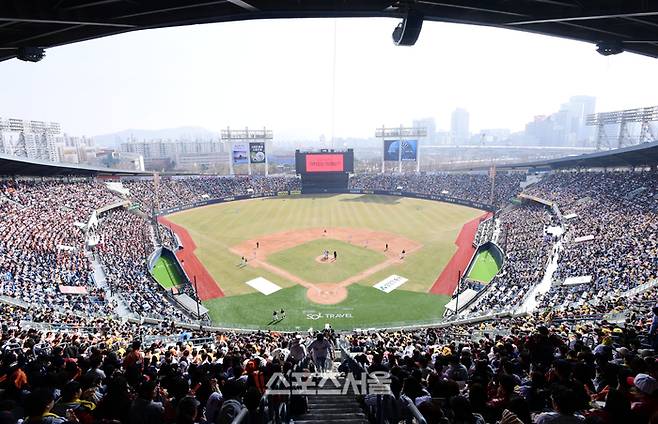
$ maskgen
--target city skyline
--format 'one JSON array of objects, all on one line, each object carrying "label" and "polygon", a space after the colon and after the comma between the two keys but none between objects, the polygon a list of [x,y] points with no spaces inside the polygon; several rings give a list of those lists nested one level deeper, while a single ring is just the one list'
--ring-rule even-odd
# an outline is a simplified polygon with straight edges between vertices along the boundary
[{"label": "city skyline", "polygon": [[469,111],[471,134],[487,128],[505,128],[518,132],[537,115],[551,115],[568,98],[579,95],[597,96],[597,112],[652,105],[658,97],[658,87],[645,84],[658,70],[657,60],[626,53],[612,57],[599,56],[590,44],[499,29],[427,22],[417,45],[409,48],[395,47],[389,38],[394,19],[334,19],[223,23],[137,32],[50,49],[42,62],[35,64],[11,60],[0,65],[0,77],[9,82],[0,105],[0,115],[60,122],[73,134],[95,136],[130,129],[154,129],[196,125],[217,132],[224,127],[266,127],[274,129],[279,139],[315,139],[332,136],[333,39],[336,26],[336,47],[335,138],[372,137],[376,127],[407,124],[420,117],[434,117],[438,130],[450,130],[450,112],[459,106]]}]

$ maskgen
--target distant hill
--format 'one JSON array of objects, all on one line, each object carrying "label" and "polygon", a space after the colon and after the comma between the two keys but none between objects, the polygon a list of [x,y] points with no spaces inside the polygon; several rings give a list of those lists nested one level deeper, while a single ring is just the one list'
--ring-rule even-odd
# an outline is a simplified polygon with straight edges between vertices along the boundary
[{"label": "distant hill", "polygon": [[131,137],[138,141],[158,139],[177,139],[181,140],[210,139],[218,139],[219,133],[207,129],[202,127],[187,126],[183,127],[150,130],[142,129],[129,129],[113,133],[94,136],[94,140],[97,146],[103,147],[118,148],[120,143],[131,139]]}]

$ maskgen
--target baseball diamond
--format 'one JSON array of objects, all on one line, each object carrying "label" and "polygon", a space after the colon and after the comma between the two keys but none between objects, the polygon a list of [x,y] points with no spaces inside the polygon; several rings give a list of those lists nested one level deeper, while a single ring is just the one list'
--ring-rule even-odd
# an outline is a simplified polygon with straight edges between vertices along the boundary
[{"label": "baseball diamond", "polygon": [[[339,329],[412,324],[440,319],[453,287],[436,291],[438,279],[457,251],[456,241],[468,224],[482,216],[483,211],[459,205],[393,196],[340,194],[336,195],[297,195],[237,201],[190,209],[161,218],[162,222],[170,222],[183,243],[182,253],[195,255],[208,277],[196,276],[202,294],[205,286],[220,287],[222,295],[202,295],[203,304],[209,309],[211,318],[223,326],[291,330],[329,324]],[[262,294],[245,283],[260,276],[283,289],[269,295]],[[396,274],[409,280],[388,294],[372,286]],[[275,323],[270,323],[273,309],[286,309],[287,317]]]}]

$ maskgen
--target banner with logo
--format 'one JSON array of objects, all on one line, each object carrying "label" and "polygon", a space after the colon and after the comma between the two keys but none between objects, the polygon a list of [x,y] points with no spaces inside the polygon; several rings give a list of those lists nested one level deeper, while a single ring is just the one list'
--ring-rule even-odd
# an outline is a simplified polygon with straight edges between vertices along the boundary
[{"label": "banner with logo", "polygon": [[384,161],[399,161],[399,140],[384,140]]},{"label": "banner with logo", "polygon": [[402,152],[401,159],[404,161],[417,161],[417,156],[418,140],[404,140],[402,143]]},{"label": "banner with logo", "polygon": [[249,144],[250,162],[253,164],[261,163],[265,163],[265,142],[250,142]]},{"label": "banner with logo", "polygon": [[232,156],[233,164],[247,164],[249,160],[248,151],[248,143],[235,143],[232,148]]},{"label": "banner with logo", "polygon": [[[400,140],[384,140],[384,161],[397,161],[400,159],[404,161],[413,161],[417,160],[417,156],[418,140],[403,140],[401,143]],[[402,152],[400,156],[400,146],[402,143]]]}]

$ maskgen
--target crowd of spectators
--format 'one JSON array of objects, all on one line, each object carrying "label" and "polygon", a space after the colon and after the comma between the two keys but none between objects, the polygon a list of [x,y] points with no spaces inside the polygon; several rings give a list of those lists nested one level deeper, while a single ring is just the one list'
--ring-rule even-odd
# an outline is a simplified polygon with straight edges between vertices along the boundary
[{"label": "crowd of spectators", "polygon": [[[118,199],[101,184],[93,181],[1,181],[0,186],[0,294],[32,305],[24,307],[0,303],[0,424],[22,421],[26,423],[228,423],[242,410],[248,411],[248,422],[267,422],[285,402],[291,415],[302,419],[308,408],[301,397],[267,394],[266,384],[275,373],[292,370],[321,371],[337,345],[352,352],[336,369],[341,372],[387,372],[392,393],[379,402],[372,393],[359,397],[366,412],[396,422],[409,418],[404,399],[409,399],[429,423],[658,423],[658,308],[654,307],[658,287],[623,298],[618,294],[656,277],[657,262],[656,173],[554,173],[525,192],[556,202],[563,213],[566,230],[556,278],[592,274],[593,283],[568,287],[557,285],[540,300],[540,306],[565,305],[529,315],[491,319],[476,323],[400,331],[365,331],[339,335],[332,331],[296,333],[192,331],[175,327],[173,322],[185,319],[146,272],[146,257],[155,246],[150,223],[140,215],[119,208],[102,214],[94,231],[99,241],[92,251],[104,266],[110,288],[128,302],[130,311],[165,319],[168,324],[148,325],[107,316],[114,307],[92,281],[83,228],[94,210]],[[470,310],[475,314],[513,311],[541,279],[557,240],[545,231],[557,218],[545,206],[524,204],[499,215],[505,258],[503,269]],[[160,208],[172,207],[208,198],[298,189],[298,178],[203,177],[160,180]],[[410,176],[356,176],[349,186],[366,190],[398,190],[443,195],[487,203],[490,182],[485,175],[418,175]],[[519,191],[520,176],[500,174],[496,178],[496,204],[502,205]],[[156,204],[152,180],[126,181],[132,197],[148,207]],[[88,295],[64,295],[60,286],[84,286]],[[576,237],[594,235],[592,241],[576,242]]]},{"label": "crowd of spectators", "polygon": [[[551,174],[529,189],[529,193],[557,203],[562,213],[566,230],[563,247],[554,278],[558,283],[539,301],[542,307],[557,307],[573,304],[595,304],[655,279],[658,274],[658,174],[654,172],[576,172]],[[570,277],[584,277],[591,276],[591,283],[568,285],[558,284]],[[580,237],[591,238],[580,242]]]},{"label": "crowd of spectators", "polygon": [[[459,199],[489,204],[491,203],[491,180],[488,174],[390,174],[385,175],[379,174],[365,174],[352,176],[349,180],[349,189],[355,189],[368,190],[403,191],[431,195],[441,195]],[[525,179],[525,174],[517,173],[497,173],[495,177],[494,204],[497,208],[505,206],[510,200],[521,191],[520,183]]]},{"label": "crowd of spectators", "polygon": [[130,196],[142,203],[145,211],[151,213],[152,209],[164,209],[192,204],[204,200],[227,197],[254,194],[276,193],[282,191],[301,191],[301,181],[298,177],[290,176],[237,176],[233,177],[215,176],[191,176],[174,178],[162,177],[158,179],[158,194],[157,196],[153,178],[127,179],[122,182],[125,187],[130,190]]},{"label": "crowd of spectators", "polygon": [[129,212],[124,209],[114,209],[101,215],[98,226],[99,243],[94,246],[92,250],[99,258],[104,270],[111,292],[118,294],[128,307],[129,311],[140,316],[162,319],[175,319],[179,321],[187,320],[186,315],[171,301],[163,288],[149,276],[147,265],[147,256],[155,250],[154,239],[150,232],[150,223],[142,216]]},{"label": "crowd of spectators", "polygon": [[493,217],[488,217],[482,220],[478,223],[478,227],[473,241],[473,246],[477,247],[491,241],[493,236],[495,224]]},{"label": "crowd of spectators", "polygon": [[180,247],[178,241],[174,232],[171,228],[160,223],[158,223],[159,238],[161,245],[170,249],[174,251]]},{"label": "crowd of spectators", "polygon": [[[391,390],[379,403],[373,392],[358,397],[365,411],[374,417],[383,415],[391,424],[411,417],[403,401],[408,398],[429,423],[605,423],[655,423],[658,406],[658,364],[655,351],[647,344],[655,340],[658,324],[658,309],[651,310],[658,288],[631,298],[622,318],[615,323],[578,314],[574,309],[570,318],[552,312],[434,328],[393,331],[362,331],[340,335],[326,329],[323,333],[233,332],[192,332],[169,325],[154,326],[13,307],[0,308],[2,359],[0,366],[0,423],[12,423],[23,417],[25,423],[107,423],[228,423],[243,409],[247,414],[246,422],[268,422],[283,402],[297,421],[310,411],[303,394],[290,396],[268,392],[270,379],[275,373],[302,370],[312,379],[318,363],[339,345],[351,353],[331,369],[355,375],[378,372]],[[46,321],[51,327],[39,327]]]},{"label": "crowd of spectators", "polygon": [[504,261],[500,273],[484,288],[484,292],[466,312],[471,315],[478,315],[503,312],[513,310],[518,307],[525,297],[543,278],[548,261],[553,250],[555,239],[546,230],[554,223],[555,218],[549,209],[542,205],[524,204],[500,215],[502,244],[504,245]]},{"label": "crowd of spectators", "polygon": [[[575,315],[566,320],[551,312],[483,322],[479,324],[455,325],[437,329],[430,328],[413,332],[356,334],[347,336],[358,361],[369,371],[388,371],[392,376],[393,405],[383,404],[386,413],[395,417],[391,422],[404,418],[395,402],[405,396],[411,399],[429,423],[592,423],[653,423],[658,417],[658,364],[655,351],[647,343],[646,336],[658,319],[642,299],[650,299],[649,304],[654,306],[657,290],[630,299],[632,307],[625,310],[625,318],[616,324],[601,319],[585,320]],[[375,406],[374,396],[365,398],[366,405]]]},{"label": "crowd of spectators", "polygon": [[[49,304],[65,310],[93,313],[103,310],[107,304],[103,291],[96,288],[92,281],[90,264],[85,255],[85,241],[83,228],[87,223],[93,210],[118,199],[101,184],[87,180],[71,181],[48,180],[39,181],[1,180],[0,185],[0,294],[33,304]],[[61,286],[82,287],[88,295],[66,294],[61,292]]]}]

